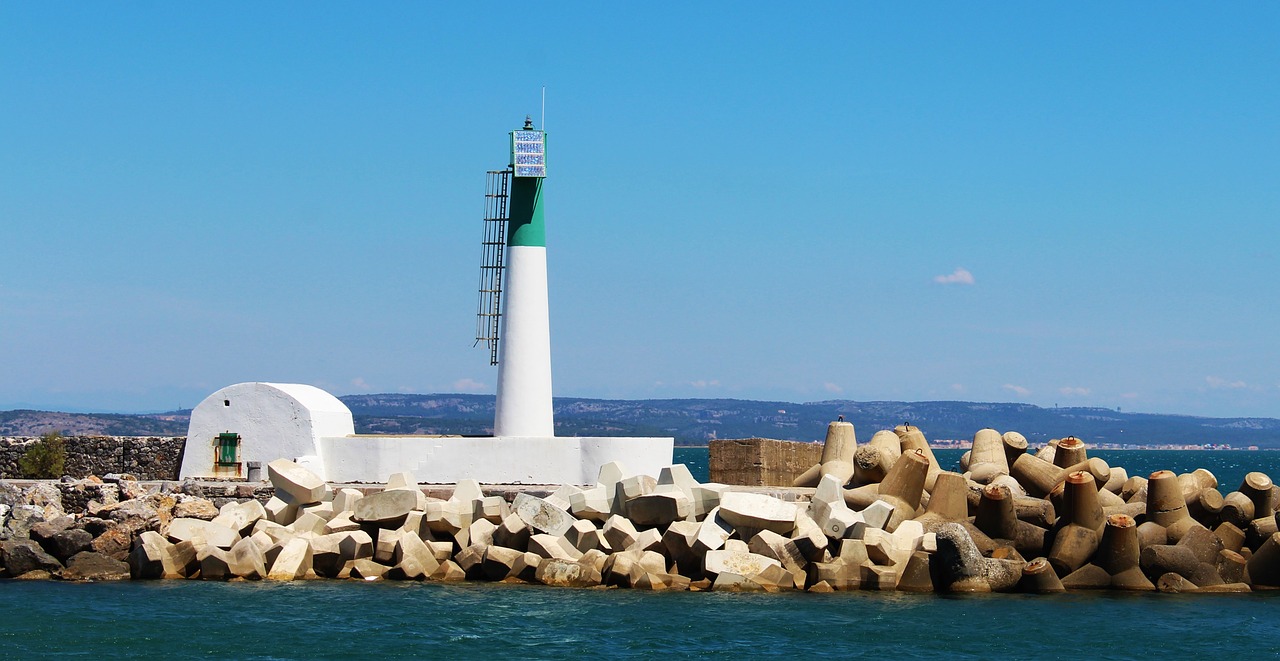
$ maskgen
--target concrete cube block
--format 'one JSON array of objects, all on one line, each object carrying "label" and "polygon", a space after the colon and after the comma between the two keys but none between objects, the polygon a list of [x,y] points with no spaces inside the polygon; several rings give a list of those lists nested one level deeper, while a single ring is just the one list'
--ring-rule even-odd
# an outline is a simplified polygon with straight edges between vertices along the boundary
[{"label": "concrete cube block", "polygon": [[465,479],[457,482],[449,500],[459,502],[469,502],[482,499],[485,497],[480,485],[476,480],[470,479]]},{"label": "concrete cube block", "polygon": [[334,511],[333,502],[323,502],[301,507],[301,513],[311,513],[327,521],[333,518],[338,513]]},{"label": "concrete cube block", "polygon": [[336,491],[332,502],[334,511],[339,513],[344,512],[353,512],[356,502],[364,497],[363,493],[358,490],[350,488],[344,488]]},{"label": "concrete cube block", "polygon": [[554,506],[569,512],[571,505],[572,494],[581,492],[582,488],[572,485],[562,485],[551,494],[544,499]]},{"label": "concrete cube block", "polygon": [[612,514],[612,491],[606,491],[606,487],[598,486],[593,488],[583,490],[570,494],[570,511],[574,517],[597,521],[606,521]]},{"label": "concrete cube block", "polygon": [[202,542],[196,546],[196,557],[199,563],[200,579],[205,580],[226,580],[235,577],[230,568],[230,560],[229,551]]},{"label": "concrete cube block", "polygon": [[471,524],[468,528],[468,538],[469,544],[473,544],[490,545],[494,543],[493,539],[497,526],[486,519],[478,519]]},{"label": "concrete cube block", "polygon": [[324,528],[328,521],[314,514],[308,512],[304,512],[298,516],[293,523],[289,524],[288,529],[295,533],[309,532],[317,534],[324,534]]},{"label": "concrete cube block", "polygon": [[683,464],[675,464],[661,469],[654,489],[655,493],[676,490],[682,492],[692,503],[694,499],[693,489],[700,485],[692,475],[687,466]]},{"label": "concrete cube block", "polygon": [[571,525],[574,519],[569,514],[540,498],[535,497],[525,493],[519,493],[514,502],[514,511],[529,527],[538,532],[558,536],[564,535]]},{"label": "concrete cube block", "polygon": [[285,581],[303,579],[312,568],[312,553],[310,545],[306,540],[294,539],[283,545],[273,559],[266,577],[272,580],[281,580]]},{"label": "concrete cube block", "polygon": [[621,462],[615,461],[602,465],[598,473],[597,486],[601,486],[606,487],[607,493],[613,494],[613,487],[619,482],[623,480],[625,476],[630,475],[630,473]]},{"label": "concrete cube block", "polygon": [[662,534],[660,530],[655,528],[650,528],[638,533],[636,539],[629,548],[631,550],[636,550],[644,552],[655,551],[660,552],[664,547],[662,543]]},{"label": "concrete cube block", "polygon": [[430,550],[432,551],[433,555],[439,562],[443,562],[451,557],[453,550],[453,546],[452,542],[436,541],[425,542]]},{"label": "concrete cube block", "polygon": [[403,532],[396,529],[379,529],[375,544],[374,559],[382,564],[391,565],[395,564],[394,556],[400,537],[403,536]]},{"label": "concrete cube block", "polygon": [[501,522],[507,515],[511,513],[511,508],[505,499],[500,496],[489,496],[473,501],[473,518],[478,519],[483,518],[495,524]]},{"label": "concrete cube block", "polygon": [[704,558],[703,570],[705,574],[713,577],[721,573],[727,572],[744,576],[750,576],[758,574],[766,567],[771,565],[781,567],[781,563],[773,558],[748,552],[721,550],[708,551]]},{"label": "concrete cube block", "polygon": [[725,544],[722,550],[737,553],[749,553],[750,551],[748,543],[738,539],[731,538],[725,542]]},{"label": "concrete cube block", "polygon": [[519,566],[528,566],[524,561],[524,552],[498,546],[488,546],[481,564],[481,570],[486,579],[492,581],[500,581],[515,573]]},{"label": "concrete cube block", "polygon": [[729,490],[728,485],[716,483],[702,483],[692,488],[692,497],[695,517],[700,520],[713,510],[719,506],[722,495]]},{"label": "concrete cube block", "polygon": [[719,515],[733,527],[745,527],[760,530],[769,530],[781,534],[789,534],[794,530],[797,509],[795,505],[764,494],[740,492],[727,492],[720,498]]},{"label": "concrete cube block", "polygon": [[492,533],[493,544],[522,551],[526,550],[531,531],[528,525],[515,513],[507,515]]},{"label": "concrete cube block", "polygon": [[599,573],[583,563],[555,558],[547,558],[541,560],[537,566],[534,577],[537,582],[548,586],[567,587],[589,587],[600,584]]},{"label": "concrete cube block", "polygon": [[701,557],[695,553],[694,546],[701,523],[689,521],[676,521],[671,524],[663,534],[662,541],[666,556],[683,572],[701,568]]},{"label": "concrete cube block", "polygon": [[611,515],[604,522],[602,530],[605,539],[613,550],[624,550],[634,543],[639,533],[631,522],[623,516],[617,515]]},{"label": "concrete cube block", "polygon": [[406,471],[391,474],[387,480],[385,490],[401,490],[420,491],[420,486],[412,474]]},{"label": "concrete cube block", "polygon": [[378,563],[368,558],[363,558],[351,561],[350,577],[366,580],[376,580],[384,577],[390,568],[384,565]]},{"label": "concrete cube block", "polygon": [[356,502],[351,519],[357,522],[366,522],[375,524],[381,527],[397,527],[402,525],[409,512],[417,509],[420,491],[404,489],[390,489],[363,497]]},{"label": "concrete cube block", "polygon": [[440,563],[440,568],[429,577],[433,580],[444,582],[458,582],[466,579],[466,573],[457,563],[452,560],[445,560]]},{"label": "concrete cube block", "polygon": [[438,501],[427,503],[424,508],[425,519],[428,529],[433,533],[446,534],[455,536],[461,531],[467,529],[474,520],[474,508],[469,504],[460,503],[456,501]]},{"label": "concrete cube block", "polygon": [[275,496],[273,496],[264,507],[267,513],[267,517],[273,522],[283,525],[287,525],[293,522],[298,513],[298,506],[285,501]]},{"label": "concrete cube block", "polygon": [[536,554],[544,558],[556,558],[575,561],[582,557],[582,552],[576,548],[563,536],[540,533],[529,536],[528,551]]},{"label": "concrete cube block", "polygon": [[790,571],[802,571],[807,562],[794,542],[786,537],[768,530],[762,530],[751,539],[748,545],[749,552],[778,560],[782,567]]},{"label": "concrete cube block", "polygon": [[600,531],[593,522],[585,520],[575,520],[565,535],[566,539],[578,550],[584,553],[590,550],[600,548],[602,543],[606,544]]},{"label": "concrete cube block", "polygon": [[700,525],[694,548],[697,555],[704,556],[706,552],[722,548],[733,532],[732,526],[720,516],[720,509],[716,508],[709,512]]},{"label": "concrete cube block", "polygon": [[338,546],[340,555],[344,561],[358,560],[364,558],[372,559],[375,551],[374,542],[368,533],[361,530],[338,533]]},{"label": "concrete cube block", "polygon": [[268,464],[268,477],[277,493],[283,493],[288,495],[288,501],[298,505],[302,505],[321,502],[325,494],[325,484],[324,480],[295,462],[284,459],[277,459]]},{"label": "concrete cube block", "polygon": [[336,578],[343,568],[346,561],[343,557],[340,545],[342,540],[347,533],[336,533],[316,536],[308,541],[312,552],[312,571],[319,576],[329,578]]},{"label": "concrete cube block", "polygon": [[194,541],[198,539],[209,545],[228,551],[241,537],[237,532],[225,526],[198,519],[184,518],[178,518],[171,521],[166,533],[167,538],[174,543],[185,541]]},{"label": "concrete cube block", "polygon": [[[165,549],[172,544],[157,532],[153,531],[145,531],[139,535],[129,556],[130,574],[132,579],[158,579],[164,577],[164,564],[163,560]],[[4,518],[0,514],[0,521]]]},{"label": "concrete cube block", "polygon": [[680,489],[666,492],[658,492],[637,496],[627,501],[625,505],[626,515],[635,525],[643,527],[664,527],[672,522],[689,518],[693,510],[691,501]]},{"label": "concrete cube block", "polygon": [[421,580],[426,578],[438,569],[439,563],[432,552],[421,539],[414,535],[405,534],[399,538],[393,557],[394,564],[392,571],[397,573],[397,577],[413,580]]},{"label": "concrete cube block", "polygon": [[261,550],[252,540],[245,538],[234,544],[228,553],[228,568],[234,576],[251,580],[259,580],[265,577],[267,573],[265,559]]}]

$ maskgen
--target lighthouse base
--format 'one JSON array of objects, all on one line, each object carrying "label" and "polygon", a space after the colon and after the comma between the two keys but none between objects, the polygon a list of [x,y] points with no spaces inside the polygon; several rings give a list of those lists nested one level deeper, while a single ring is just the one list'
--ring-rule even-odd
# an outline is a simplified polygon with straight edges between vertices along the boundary
[{"label": "lighthouse base", "polygon": [[616,461],[622,463],[630,473],[655,476],[673,461],[673,438],[615,437],[489,437],[352,435],[339,437],[323,437],[318,440],[324,479],[333,482],[383,482],[393,473],[409,470],[420,484],[447,484],[467,478],[490,484],[595,484],[601,465]]}]

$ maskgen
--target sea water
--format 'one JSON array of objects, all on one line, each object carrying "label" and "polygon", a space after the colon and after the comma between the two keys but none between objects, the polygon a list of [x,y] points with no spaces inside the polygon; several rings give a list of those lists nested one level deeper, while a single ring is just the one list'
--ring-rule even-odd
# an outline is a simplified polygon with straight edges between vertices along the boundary
[{"label": "sea water", "polygon": [[[247,582],[159,581],[89,584],[0,581],[0,651],[5,659],[51,657],[279,659],[435,657],[449,659],[539,658],[777,658],[781,657],[974,658],[978,657],[1103,659],[1280,656],[1280,591],[1222,595],[1125,594],[1081,592],[1057,595],[948,595],[859,592],[816,594],[653,593],[616,589],[573,589],[523,585],[345,581]],[[1117,451],[1092,453],[1139,476],[1161,469],[1183,472],[1204,466],[1218,475],[1224,493],[1235,488],[1250,469],[1280,476],[1280,452]],[[701,480],[707,479],[707,449],[679,448],[675,455]],[[962,451],[936,451],[944,467],[954,468]]]}]

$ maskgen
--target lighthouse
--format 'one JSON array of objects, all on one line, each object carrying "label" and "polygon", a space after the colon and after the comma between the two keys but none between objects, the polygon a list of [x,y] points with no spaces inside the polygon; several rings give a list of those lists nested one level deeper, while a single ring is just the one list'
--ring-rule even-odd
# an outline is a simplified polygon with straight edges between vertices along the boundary
[{"label": "lighthouse", "polygon": [[511,132],[510,190],[509,194],[502,304],[494,435],[510,437],[554,437],[544,198],[546,172],[546,133],[534,128],[531,118],[526,118],[523,128]]}]

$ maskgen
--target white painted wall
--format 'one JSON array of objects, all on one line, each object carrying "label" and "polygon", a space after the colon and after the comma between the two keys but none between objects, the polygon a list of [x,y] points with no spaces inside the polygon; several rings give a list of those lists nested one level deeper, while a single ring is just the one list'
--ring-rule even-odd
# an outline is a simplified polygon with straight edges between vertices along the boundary
[{"label": "white painted wall", "polygon": [[508,246],[499,365],[494,432],[495,436],[540,437],[554,436],[546,251],[546,247],[524,246]]},{"label": "white painted wall", "polygon": [[324,463],[319,441],[322,437],[354,435],[354,425],[350,410],[333,395],[309,385],[250,382],[225,387],[212,394],[194,408],[191,416],[180,476],[184,478],[214,476],[215,440],[219,433],[233,432],[241,435],[240,462],[259,461],[264,466],[277,458],[300,459],[323,477]]},{"label": "white painted wall", "polygon": [[390,474],[408,470],[420,483],[447,484],[470,478],[483,483],[540,484],[594,484],[601,465],[619,460],[634,474],[646,474],[656,477],[662,468],[673,463],[673,438],[442,437],[363,436],[325,437],[320,442],[329,481],[337,482],[384,482]]}]

